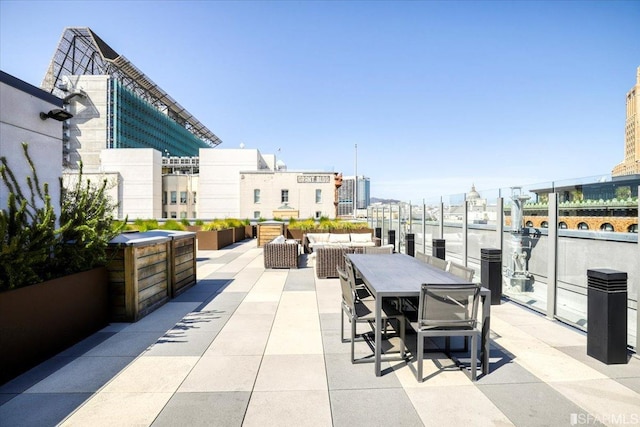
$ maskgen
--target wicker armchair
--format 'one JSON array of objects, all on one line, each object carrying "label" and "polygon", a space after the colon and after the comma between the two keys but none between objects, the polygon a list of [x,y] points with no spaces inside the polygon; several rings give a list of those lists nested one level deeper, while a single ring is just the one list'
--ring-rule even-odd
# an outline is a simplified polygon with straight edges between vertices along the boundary
[{"label": "wicker armchair", "polygon": [[345,269],[344,253],[363,253],[363,247],[335,246],[323,246],[313,250],[316,255],[315,260],[315,264],[316,276],[319,278],[331,278],[338,277],[337,267],[344,271]]},{"label": "wicker armchair", "polygon": [[264,250],[264,264],[265,268],[298,268],[299,245],[296,243],[277,243],[271,242],[264,245],[263,252]]}]

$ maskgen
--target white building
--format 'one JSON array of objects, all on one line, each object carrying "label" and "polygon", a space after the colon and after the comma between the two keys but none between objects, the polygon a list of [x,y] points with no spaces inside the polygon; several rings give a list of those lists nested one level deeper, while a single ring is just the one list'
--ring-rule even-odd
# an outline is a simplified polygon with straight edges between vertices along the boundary
[{"label": "white building", "polygon": [[279,218],[283,219],[292,218],[318,218],[322,217],[335,218],[337,197],[336,190],[336,174],[332,172],[305,172],[264,170],[258,171],[245,171],[240,172],[239,198],[241,218]]},{"label": "white building", "polygon": [[[4,72],[0,71],[0,157],[5,157],[19,184],[29,198],[26,176],[33,176],[23,152],[22,143],[28,143],[28,152],[34,164],[41,187],[47,182],[49,195],[57,216],[60,214],[60,184],[59,179],[62,173],[62,124],[60,120],[50,117],[63,108],[63,100]],[[9,193],[4,184],[0,183],[0,209],[6,209]],[[41,113],[45,115],[42,120]]]}]

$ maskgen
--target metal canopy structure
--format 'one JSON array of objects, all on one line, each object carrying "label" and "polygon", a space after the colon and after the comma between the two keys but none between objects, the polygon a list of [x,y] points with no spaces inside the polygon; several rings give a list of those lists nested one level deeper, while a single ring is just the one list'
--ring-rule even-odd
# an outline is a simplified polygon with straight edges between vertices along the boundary
[{"label": "metal canopy structure", "polygon": [[41,86],[45,90],[61,98],[67,95],[60,87],[64,76],[81,75],[108,75],[117,78],[119,82],[159,110],[164,112],[171,118],[212,148],[219,145],[222,141],[127,59],[118,53],[108,45],[89,28],[74,27],[65,29],[50,64]]}]

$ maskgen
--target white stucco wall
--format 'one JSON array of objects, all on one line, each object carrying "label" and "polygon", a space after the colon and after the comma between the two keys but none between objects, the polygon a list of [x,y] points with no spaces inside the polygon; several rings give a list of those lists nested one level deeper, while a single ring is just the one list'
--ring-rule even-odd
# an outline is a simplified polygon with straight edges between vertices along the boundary
[{"label": "white stucco wall", "polygon": [[[259,217],[270,219],[274,217],[273,212],[283,205],[281,197],[282,190],[288,190],[289,199],[288,206],[298,211],[300,219],[313,218],[324,216],[331,218],[335,218],[335,193],[334,172],[255,172],[241,171],[240,188],[241,218],[254,218],[256,212],[260,212]],[[260,189],[260,199],[259,203],[254,203],[254,193],[255,189]],[[321,201],[316,203],[316,189],[321,191]],[[317,182],[323,180],[327,182]]]},{"label": "white stucco wall", "polygon": [[[27,196],[28,190],[25,177],[33,175],[23,153],[22,142],[26,142],[29,146],[29,153],[34,163],[41,186],[48,183],[48,191],[57,216],[60,212],[60,188],[59,179],[62,173],[62,122],[51,119],[43,120],[39,117],[40,112],[47,112],[54,108],[60,108],[62,101],[59,106],[0,81],[0,157],[6,157],[9,165]],[[6,209],[7,205],[8,191],[4,184],[0,184],[0,209]]]},{"label": "white stucco wall", "polygon": [[102,150],[106,149],[108,114],[108,86],[110,77],[105,75],[96,76],[70,76],[69,80],[74,90],[80,89],[86,93],[86,97],[73,97],[67,109],[74,114],[74,118],[70,120],[69,137],[69,152],[67,162],[68,166],[74,169],[77,168],[78,161],[82,160],[84,172],[91,173],[100,172],[100,158]]},{"label": "white stucco wall", "polygon": [[162,162],[161,153],[153,149],[110,149],[101,151],[101,158],[103,173],[117,173],[120,177],[118,190],[120,207],[119,208],[118,217],[123,218],[127,216],[129,220],[137,219],[162,218],[162,178],[161,174]]},{"label": "white stucco wall", "polygon": [[254,171],[266,166],[258,150],[254,149],[200,149],[199,156],[200,170],[198,204],[198,217],[207,219],[220,218],[241,218],[239,189],[240,171]]}]

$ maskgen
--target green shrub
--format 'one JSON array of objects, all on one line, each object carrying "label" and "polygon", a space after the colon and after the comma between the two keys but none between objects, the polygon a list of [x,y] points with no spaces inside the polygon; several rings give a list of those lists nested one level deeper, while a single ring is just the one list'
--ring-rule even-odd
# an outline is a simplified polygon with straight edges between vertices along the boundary
[{"label": "green shrub", "polygon": [[222,219],[214,219],[214,220],[202,226],[203,231],[222,230],[225,229],[230,228],[228,225],[226,220]]},{"label": "green shrub", "polygon": [[4,185],[8,190],[7,209],[0,210],[0,291],[26,286],[106,264],[108,255],[108,242],[124,228],[124,223],[116,223],[111,214],[116,205],[106,195],[106,180],[99,186],[94,185],[88,180],[83,182],[81,165],[77,183],[66,189],[61,181],[61,210],[58,229],[56,226],[56,217],[46,182],[41,186],[32,160],[28,152],[28,145],[23,142],[23,152],[32,174],[26,177],[28,195],[23,191],[4,157],[0,158],[0,174]]},{"label": "green shrub", "polygon": [[162,227],[162,229],[166,230],[183,231],[185,230],[185,226],[176,220],[170,219],[166,221]]},{"label": "green shrub", "polygon": [[244,224],[241,220],[233,218],[228,218],[224,221],[226,221],[228,227],[231,228],[235,228],[244,226]]},{"label": "green shrub", "polygon": [[180,221],[181,224],[185,227],[191,226],[191,224],[189,220],[185,218],[182,218]]},{"label": "green shrub", "polygon": [[115,224],[112,213],[117,206],[106,194],[107,180],[103,180],[100,185],[95,185],[89,180],[83,180],[81,164],[77,182],[67,189],[61,179],[61,208],[60,223],[63,224],[54,256],[57,274],[62,275],[83,271],[106,264],[108,260],[108,242],[125,228],[122,224]]},{"label": "green shrub", "polygon": [[160,228],[158,221],[154,219],[141,219],[139,218],[134,221],[134,228],[141,232],[158,229]]},{"label": "green shrub", "polygon": [[308,218],[310,219],[302,220],[303,221],[298,220],[293,222],[290,222],[288,227],[289,229],[306,231],[313,230],[317,228],[316,221],[312,218]]}]

